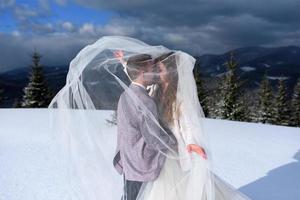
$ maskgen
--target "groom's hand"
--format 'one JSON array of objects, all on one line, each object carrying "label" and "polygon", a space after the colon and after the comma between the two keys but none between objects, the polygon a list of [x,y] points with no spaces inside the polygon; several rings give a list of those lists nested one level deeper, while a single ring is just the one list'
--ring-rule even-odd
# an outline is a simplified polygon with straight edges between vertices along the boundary
[{"label": "groom's hand", "polygon": [[188,144],[187,146],[187,150],[189,153],[194,152],[198,154],[204,158],[205,159],[207,159],[207,156],[205,150],[203,148],[196,144]]}]

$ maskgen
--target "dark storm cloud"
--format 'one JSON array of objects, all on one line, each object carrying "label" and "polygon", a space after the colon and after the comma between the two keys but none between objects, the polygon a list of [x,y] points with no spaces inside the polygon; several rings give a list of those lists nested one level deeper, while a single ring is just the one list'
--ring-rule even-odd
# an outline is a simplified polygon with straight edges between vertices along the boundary
[{"label": "dark storm cloud", "polygon": [[30,66],[31,62],[31,55],[35,49],[42,55],[41,63],[48,66],[54,66],[65,65],[70,62],[70,59],[73,58],[80,49],[87,44],[93,42],[90,38],[74,36],[70,35],[62,34],[56,34],[44,36],[27,36],[2,34],[0,34],[0,41],[4,41],[0,43],[0,53],[1,57],[0,64],[0,71],[4,71],[18,67]]},{"label": "dark storm cloud", "polygon": [[[0,33],[0,72],[24,66],[29,66],[31,61],[30,55],[31,55],[35,48],[42,56],[42,64],[49,66],[66,65],[69,63],[83,47],[94,42],[102,36],[107,35],[133,35],[136,31],[133,26],[129,26],[126,22],[112,21],[106,25],[95,25],[91,23],[85,23],[80,26],[76,26],[70,22],[66,21],[65,22],[59,21],[51,27],[56,31],[49,32],[45,31],[46,34],[40,34],[24,33],[17,31],[10,33]],[[37,26],[35,29],[35,33],[37,33]]]},{"label": "dark storm cloud", "polygon": [[[77,3],[84,6],[102,9],[110,9],[119,12],[123,19],[130,16],[142,20],[145,26],[151,27],[155,29],[162,26],[168,28],[170,32],[174,32],[182,27],[188,27],[196,30],[203,31],[199,36],[198,40],[191,41],[191,44],[195,42],[204,42],[201,34],[211,34],[211,40],[216,40],[220,42],[233,47],[249,45],[269,45],[273,43],[278,43],[293,32],[300,31],[300,0],[272,0],[268,1],[256,0],[249,1],[245,0],[228,0],[224,1],[218,0],[193,0],[189,1],[173,0],[169,0],[161,1],[157,0],[151,1],[140,1],[138,0],[129,2],[120,0],[116,1],[94,0],[77,0]],[[214,50],[213,46],[208,50]],[[182,36],[187,35],[184,31]],[[210,30],[206,29],[210,26]]]},{"label": "dark storm cloud", "polygon": [[[269,46],[300,45],[300,0],[254,0],[250,1],[244,0],[191,0],[187,1],[173,0],[133,0],[129,1],[119,0],[114,1],[98,0],[55,0],[60,7],[75,3],[82,6],[100,10],[107,10],[117,13],[107,23],[102,25],[90,23],[77,24],[69,21],[60,21],[48,23],[42,23],[41,18],[52,15],[48,0],[40,0],[36,8],[28,7],[14,3],[14,1],[0,0],[0,5],[10,6],[14,11],[14,16],[18,23],[18,30],[11,35],[1,36],[0,51],[6,55],[5,60],[0,60],[0,70],[5,66],[18,66],[29,58],[23,52],[33,51],[32,43],[45,54],[44,60],[48,65],[69,61],[80,48],[95,41],[103,35],[122,35],[134,37],[153,45],[161,44],[173,49],[180,49],[196,55],[207,53],[222,53],[231,49],[246,46],[254,46],[258,45]],[[21,59],[14,59],[4,52],[3,47],[8,48],[10,52],[17,54]],[[33,32],[30,36],[23,35],[24,32]]]},{"label": "dark storm cloud", "polygon": [[154,22],[157,20],[165,23],[169,25],[174,25],[174,23],[184,25],[199,25],[208,23],[214,20],[215,17],[220,16],[229,16],[234,17],[246,14],[274,23],[294,23],[299,25],[300,11],[299,13],[300,5],[300,1],[296,0],[268,0],[270,1],[254,0],[250,1],[244,0],[228,0],[224,1],[218,0],[191,0],[187,1],[177,0],[166,0],[162,1],[158,0],[149,1],[143,0],[127,1],[119,0],[115,1],[97,0],[76,0],[76,2],[84,6],[102,9],[110,9],[115,10],[124,15],[144,17],[150,21]]}]

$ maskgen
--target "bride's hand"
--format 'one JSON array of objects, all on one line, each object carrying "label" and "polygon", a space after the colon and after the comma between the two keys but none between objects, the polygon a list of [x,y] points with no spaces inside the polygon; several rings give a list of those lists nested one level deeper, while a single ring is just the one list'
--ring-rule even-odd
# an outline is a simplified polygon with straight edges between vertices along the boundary
[{"label": "bride's hand", "polygon": [[114,52],[114,54],[115,58],[117,58],[123,65],[127,62],[124,60],[124,54],[122,50],[118,50]]},{"label": "bride's hand", "polygon": [[196,144],[188,144],[187,146],[187,150],[189,153],[194,152],[198,154],[204,158],[205,159],[207,159],[207,156],[205,150],[203,148]]}]

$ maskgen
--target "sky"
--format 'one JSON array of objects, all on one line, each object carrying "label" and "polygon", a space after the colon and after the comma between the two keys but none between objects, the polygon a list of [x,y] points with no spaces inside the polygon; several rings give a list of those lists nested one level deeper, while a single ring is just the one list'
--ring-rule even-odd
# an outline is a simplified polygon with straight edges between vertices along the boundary
[{"label": "sky", "polygon": [[36,50],[42,54],[42,64],[49,66],[67,65],[83,47],[94,42],[104,35],[122,35],[136,38],[152,45],[163,45],[171,49],[179,49],[195,55],[200,55],[210,53],[219,54],[235,48],[250,46],[262,46],[271,47],[275,46],[300,45],[300,0],[294,0],[189,0],[185,1],[179,0],[133,0],[129,1],[119,0],[41,0],[34,1],[13,0],[0,0],[0,72],[30,65],[32,52]]}]

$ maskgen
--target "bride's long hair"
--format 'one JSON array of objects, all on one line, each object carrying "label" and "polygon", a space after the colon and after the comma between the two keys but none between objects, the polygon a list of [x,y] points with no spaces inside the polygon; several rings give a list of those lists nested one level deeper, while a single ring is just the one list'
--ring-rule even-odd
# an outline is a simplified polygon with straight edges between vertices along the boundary
[{"label": "bride's long hair", "polygon": [[163,92],[163,84],[165,84],[165,82],[159,81],[157,90],[155,91],[154,98],[158,106],[159,116],[160,120],[164,123],[171,124],[175,123],[174,122],[173,110],[175,109],[176,114],[175,117],[178,118],[180,114],[179,104],[173,102],[177,101],[176,100],[178,81],[178,75],[175,55],[173,51],[168,53],[164,54],[156,58],[155,58],[154,62],[157,63],[157,68],[159,68],[158,63],[162,63],[164,66],[167,72],[167,76],[166,76],[168,84],[167,88]]}]

